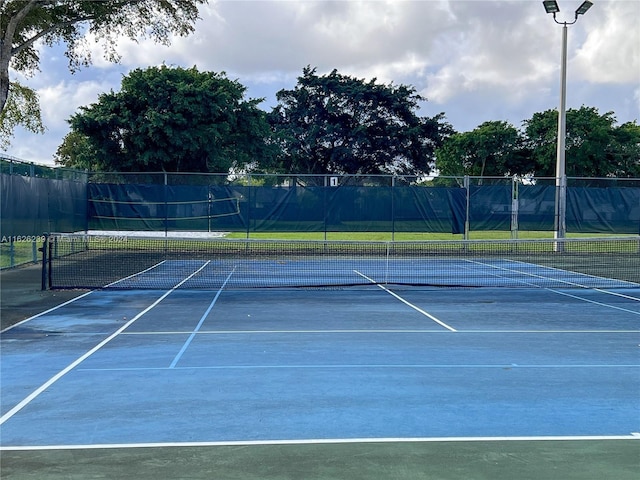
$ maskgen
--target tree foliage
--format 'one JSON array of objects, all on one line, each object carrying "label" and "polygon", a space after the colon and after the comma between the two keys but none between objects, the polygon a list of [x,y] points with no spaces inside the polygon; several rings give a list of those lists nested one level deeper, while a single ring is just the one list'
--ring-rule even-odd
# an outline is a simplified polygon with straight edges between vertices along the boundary
[{"label": "tree foliage", "polygon": [[315,69],[306,66],[294,90],[282,90],[277,93],[278,106],[272,110],[269,118],[274,130],[275,140],[281,151],[277,169],[288,172],[315,173],[378,174],[382,173],[411,174],[428,173],[432,167],[435,149],[441,144],[443,138],[452,131],[450,126],[444,122],[442,114],[432,118],[419,117],[415,112],[423,98],[418,95],[413,87],[377,84],[375,79],[368,82],[340,74],[335,70],[328,75],[318,76]]},{"label": "tree foliage", "polygon": [[491,121],[482,124],[470,132],[457,133],[446,139],[442,147],[437,150],[436,157],[436,165],[440,174],[446,176],[459,176],[463,175],[484,176],[525,175],[531,169],[531,165],[524,150],[523,139],[518,130],[509,123],[500,121]]},{"label": "tree foliage", "polygon": [[[638,175],[640,167],[640,138],[638,126],[635,122],[616,127],[616,119],[612,111],[601,115],[596,108],[583,106],[579,109],[569,109],[566,113],[566,175],[585,177],[627,177]],[[535,166],[535,175],[541,177],[555,177],[558,110],[548,110],[541,113],[535,113],[531,119],[524,122],[524,131],[529,143],[530,154]]]},{"label": "tree foliage", "polygon": [[614,130],[614,137],[611,145],[609,158],[613,166],[610,170],[610,175],[617,177],[621,177],[640,178],[640,127],[635,120],[634,122],[627,122],[621,125]]},{"label": "tree foliage", "polygon": [[28,87],[24,86],[17,82],[11,82],[9,95],[4,108],[0,113],[0,148],[8,148],[14,128],[19,125],[34,133],[44,133],[44,127],[42,121],[36,92]]},{"label": "tree foliage", "polygon": [[[444,176],[493,176],[530,175],[538,177],[555,177],[556,171],[558,110],[549,110],[533,115],[531,119],[524,121],[522,131],[505,122],[486,122],[470,132],[456,133],[447,139],[436,152],[438,172]],[[579,109],[569,109],[566,113],[566,175],[570,177],[636,177],[640,175],[640,126],[635,122],[629,122],[617,127],[613,111],[601,115],[596,108],[583,106]]]},{"label": "tree foliage", "polygon": [[[119,58],[115,47],[118,38],[124,36],[134,39],[147,36],[160,43],[169,44],[171,35],[186,35],[193,31],[193,25],[198,15],[197,6],[207,0],[109,0],[91,1],[69,0],[58,1],[46,0],[0,0],[0,113],[13,124],[21,124],[28,127],[39,120],[39,108],[33,109],[33,104],[27,109],[4,112],[9,96],[21,93],[18,88],[10,89],[9,67],[29,77],[39,69],[40,59],[39,43],[49,46],[60,43],[66,43],[66,53],[71,71],[92,63],[87,41],[90,35],[103,45],[106,59],[116,62]],[[17,97],[13,105],[20,104]]]},{"label": "tree foliage", "polygon": [[185,69],[162,66],[135,70],[122,79],[121,91],[101,95],[97,103],[84,107],[70,119],[71,131],[57,152],[57,162],[68,167],[105,171],[224,172],[253,163],[259,158],[268,158],[270,150],[267,142],[270,132],[265,113],[257,108],[258,100],[244,100],[245,87],[238,82],[228,79],[224,73],[200,72],[195,68]]}]

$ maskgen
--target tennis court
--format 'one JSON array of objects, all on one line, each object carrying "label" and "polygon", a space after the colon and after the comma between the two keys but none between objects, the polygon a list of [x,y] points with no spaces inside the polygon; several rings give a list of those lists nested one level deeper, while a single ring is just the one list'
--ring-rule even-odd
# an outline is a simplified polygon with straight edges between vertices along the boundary
[{"label": "tennis court", "polygon": [[[302,252],[299,243],[274,244],[213,242],[206,245],[225,246],[225,255],[189,245],[190,259],[164,245],[156,251],[147,245],[111,246],[108,254],[104,240],[92,239],[94,248],[86,247],[80,248],[65,239],[45,276],[59,288],[86,287],[101,275],[103,286],[2,332],[2,464],[7,478],[29,478],[27,470],[55,478],[89,478],[93,476],[150,478],[164,472],[163,478],[637,478],[640,462],[640,297],[638,237],[608,244],[566,243],[558,254],[548,250],[549,244],[510,242],[508,258],[494,243],[487,249],[466,243],[456,255],[403,249],[398,258],[390,255],[390,245],[341,244],[342,255],[324,242],[322,254]],[[145,256],[149,266],[131,261]],[[600,276],[591,270],[600,263]],[[93,266],[104,265],[97,276]]]}]

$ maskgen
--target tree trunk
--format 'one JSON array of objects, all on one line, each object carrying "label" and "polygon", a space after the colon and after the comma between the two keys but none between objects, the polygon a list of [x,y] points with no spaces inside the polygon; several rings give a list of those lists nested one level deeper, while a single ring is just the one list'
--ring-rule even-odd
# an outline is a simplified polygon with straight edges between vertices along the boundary
[{"label": "tree trunk", "polygon": [[30,0],[27,4],[23,5],[18,11],[12,13],[8,12],[3,12],[3,16],[8,14],[9,18],[5,31],[1,32],[0,43],[0,115],[3,111],[7,101],[10,83],[9,78],[9,65],[13,54],[15,53],[13,49],[13,42],[15,34],[19,24],[25,17],[37,4],[37,0]]},{"label": "tree trunk", "polygon": [[9,66],[10,54],[5,56],[5,50],[0,43],[0,115],[4,109],[7,101],[9,89]]}]

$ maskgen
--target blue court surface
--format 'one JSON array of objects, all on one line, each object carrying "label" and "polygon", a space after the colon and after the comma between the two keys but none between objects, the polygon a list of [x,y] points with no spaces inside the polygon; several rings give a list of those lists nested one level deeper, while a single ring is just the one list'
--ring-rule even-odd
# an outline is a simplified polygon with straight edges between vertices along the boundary
[{"label": "blue court surface", "polygon": [[156,446],[161,445],[231,445],[296,443],[514,439],[522,440],[567,439],[640,440],[640,288],[410,288],[374,284],[355,288],[329,289],[192,289],[94,291],[1,332],[1,446],[2,450]]}]

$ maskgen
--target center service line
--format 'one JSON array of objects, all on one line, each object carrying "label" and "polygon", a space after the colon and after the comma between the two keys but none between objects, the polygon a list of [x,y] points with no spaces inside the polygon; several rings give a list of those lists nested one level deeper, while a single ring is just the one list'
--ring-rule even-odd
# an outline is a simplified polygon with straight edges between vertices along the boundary
[{"label": "center service line", "polygon": [[175,357],[170,366],[171,370],[175,367],[193,340],[200,329],[202,325],[217,301],[221,293],[235,271],[235,266],[232,271],[227,277],[220,288],[217,292],[214,298],[202,316],[198,324],[189,337],[185,342],[181,349]]},{"label": "center service line", "polygon": [[456,332],[456,330],[432,315],[413,304],[409,302],[395,293],[386,288],[385,286],[378,283],[374,280],[360,272],[356,270],[352,270],[357,274],[374,284],[400,301],[425,316],[426,316],[438,324],[452,332]]}]

